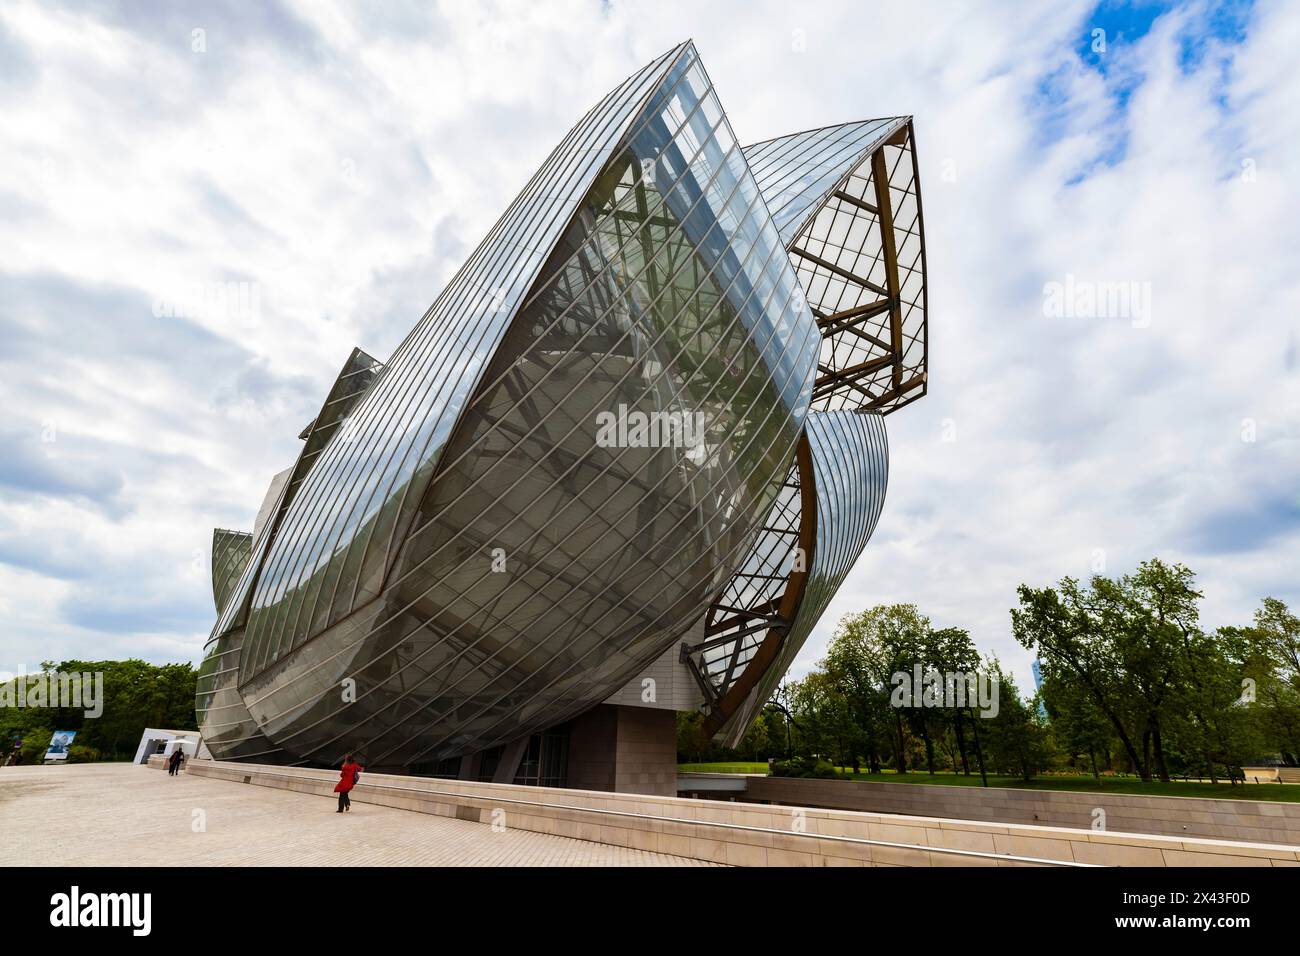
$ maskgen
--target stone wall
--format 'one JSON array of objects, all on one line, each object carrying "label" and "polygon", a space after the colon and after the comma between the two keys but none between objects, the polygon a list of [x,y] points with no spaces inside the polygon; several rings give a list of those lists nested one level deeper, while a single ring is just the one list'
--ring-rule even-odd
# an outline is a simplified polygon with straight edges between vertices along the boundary
[{"label": "stone wall", "polygon": [[567,782],[572,789],[614,791],[615,756],[618,728],[617,707],[602,705],[585,712],[570,722]]},{"label": "stone wall", "polygon": [[[353,803],[368,803],[722,863],[752,866],[1056,866],[1134,865],[1163,867],[1186,866],[1300,866],[1300,848],[1234,842],[1140,835],[776,806],[366,773],[352,793]],[[332,800],[337,771],[191,760],[186,772],[198,776],[289,790]],[[486,825],[483,838],[492,838]]]},{"label": "stone wall", "polygon": [[677,759],[676,716],[674,711],[632,707],[619,707],[619,720],[615,769],[615,791],[622,793],[650,794],[675,797]]},{"label": "stone wall", "polygon": [[[703,703],[703,695],[687,667],[680,659],[680,643],[674,643],[652,664],[607,699],[606,704],[656,708],[677,711],[693,711]],[[686,643],[698,643],[704,639],[704,619],[702,615],[691,634],[682,636]],[[644,681],[648,678],[653,680],[653,699],[647,700],[647,687]]]},{"label": "stone wall", "polygon": [[676,792],[676,735],[675,712],[668,710],[602,704],[575,718],[570,725],[569,754],[567,778],[570,788],[673,796]]},{"label": "stone wall", "polygon": [[1112,831],[1226,839],[1300,846],[1300,803],[1088,793],[1079,792],[943,786],[771,777],[749,777],[744,800],[920,816],[1090,829],[1094,824],[1096,809],[1105,810],[1105,829]]}]

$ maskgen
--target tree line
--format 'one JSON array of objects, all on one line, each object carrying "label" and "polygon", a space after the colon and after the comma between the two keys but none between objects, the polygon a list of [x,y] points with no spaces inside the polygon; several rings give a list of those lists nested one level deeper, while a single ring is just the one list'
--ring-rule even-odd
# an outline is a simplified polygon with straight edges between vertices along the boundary
[{"label": "tree line", "polygon": [[[155,665],[136,659],[117,661],[42,661],[42,674],[103,674],[102,713],[97,717],[87,717],[81,708],[7,705],[0,708],[0,763],[17,748],[22,764],[40,763],[55,731],[77,731],[67,759],[74,762],[132,759],[146,727],[182,730],[197,729],[194,704],[198,671],[188,663]],[[15,698],[16,677],[5,700]],[[37,675],[26,675],[26,683],[33,683]]]},{"label": "tree line", "polygon": [[[913,604],[882,605],[844,617],[838,624],[823,660],[803,679],[783,683],[737,750],[727,751],[702,738],[699,719],[684,715],[679,721],[679,758],[686,762],[779,759],[781,772],[829,774],[831,765],[874,773],[945,772],[1031,776],[1042,772],[1129,773],[1145,781],[1183,777],[1237,780],[1245,767],[1265,762],[1295,765],[1300,761],[1300,621],[1281,600],[1266,597],[1249,625],[1202,629],[1194,573],[1184,566],[1151,559],[1119,578],[1094,575],[1085,585],[1070,576],[1047,588],[1020,587],[1011,616],[1013,638],[1036,657],[1042,686],[1026,695],[994,655],[980,653],[966,629],[936,626]],[[971,675],[997,688],[997,707],[981,706]]]}]

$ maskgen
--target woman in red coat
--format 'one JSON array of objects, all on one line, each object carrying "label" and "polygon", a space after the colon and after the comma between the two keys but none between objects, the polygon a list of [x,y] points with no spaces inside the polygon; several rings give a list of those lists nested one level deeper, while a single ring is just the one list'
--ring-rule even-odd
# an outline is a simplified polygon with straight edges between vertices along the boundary
[{"label": "woman in red coat", "polygon": [[362,767],[353,761],[353,755],[349,754],[344,758],[340,773],[340,780],[333,789],[339,794],[338,812],[342,813],[346,810],[350,810],[350,801],[349,792],[357,784]]}]

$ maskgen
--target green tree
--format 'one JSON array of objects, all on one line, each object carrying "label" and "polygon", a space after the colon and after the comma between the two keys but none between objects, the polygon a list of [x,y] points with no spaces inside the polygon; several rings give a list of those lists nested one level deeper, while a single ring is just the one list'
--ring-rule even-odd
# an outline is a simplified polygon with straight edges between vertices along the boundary
[{"label": "green tree", "polygon": [[[967,630],[951,627],[930,631],[926,643],[926,661],[943,673],[973,674],[978,672],[980,665],[980,656]],[[960,706],[954,701],[953,706],[949,707],[946,700],[941,715],[951,729],[955,750],[963,773],[970,775],[968,753],[967,728],[969,721],[975,719],[970,705]],[[953,769],[957,770],[957,761],[953,761]]]},{"label": "green tree", "polygon": [[1064,669],[1043,680],[1042,699],[1048,714],[1051,728],[1062,750],[1072,758],[1078,755],[1086,755],[1088,766],[1095,778],[1100,780],[1102,766],[1109,766],[1111,745],[1114,738],[1112,725],[1081,681],[1070,671]]},{"label": "green tree", "polygon": [[1255,699],[1246,703],[1255,717],[1259,751],[1271,750],[1292,766],[1300,762],[1300,621],[1281,600],[1267,596],[1256,612],[1251,627],[1221,627],[1218,634],[1236,649],[1241,662],[1241,677]]},{"label": "green tree", "polygon": [[978,717],[983,728],[982,740],[990,762],[999,772],[1016,775],[1027,781],[1047,766],[1049,758],[1048,735],[1035,703],[1023,700],[1012,675],[1003,669],[996,657],[989,656],[983,663],[983,673],[997,682],[998,708],[996,715],[988,717]]},{"label": "green tree", "polygon": [[818,669],[806,675],[804,679],[791,683],[791,708],[800,742],[800,752],[808,756],[824,758],[838,765],[852,764],[863,745],[861,727],[856,718],[855,706],[845,687],[824,670]]},{"label": "green tree", "polygon": [[743,738],[739,749],[751,761],[767,756],[769,744],[769,732],[767,715],[762,712],[752,721]]},{"label": "green tree", "polygon": [[105,759],[128,759],[133,756],[145,727],[159,727],[184,730],[197,728],[194,707],[197,673],[189,664],[153,665],[138,659],[121,661],[92,661],[70,660],[59,663],[42,662],[44,672],[103,674],[102,714],[98,717],[86,717],[84,710],[65,707],[46,707],[0,708],[0,740],[7,742],[23,737],[23,760],[40,759],[33,751],[43,733],[47,744],[51,730],[72,730],[78,733],[74,744],[85,749],[82,755],[98,753]]},{"label": "green tree", "polygon": [[1075,579],[1066,577],[1054,588],[1033,589],[1023,585],[1018,590],[1021,606],[1012,610],[1013,634],[1026,649],[1036,650],[1046,677],[1058,671],[1068,672],[1083,686],[1112,725],[1129,758],[1143,780],[1151,780],[1153,766],[1163,781],[1170,779],[1164,745],[1164,722],[1171,710],[1171,694],[1185,665],[1184,642],[1197,630],[1199,593],[1193,589],[1194,575],[1188,568],[1154,559],[1141,563],[1135,573],[1115,580],[1096,574],[1088,588],[1081,588]]},{"label": "green tree", "polygon": [[676,717],[678,762],[693,763],[704,762],[710,754],[712,745],[703,728],[704,715],[695,710],[690,712],[677,712]]},{"label": "green tree", "polygon": [[902,774],[908,771],[909,739],[909,716],[903,709],[889,707],[892,674],[912,672],[913,663],[923,659],[925,641],[930,629],[929,622],[913,604],[880,605],[842,618],[831,640],[824,665],[827,674],[849,694],[874,773],[878,766],[877,748],[884,744],[893,750],[895,771]]}]

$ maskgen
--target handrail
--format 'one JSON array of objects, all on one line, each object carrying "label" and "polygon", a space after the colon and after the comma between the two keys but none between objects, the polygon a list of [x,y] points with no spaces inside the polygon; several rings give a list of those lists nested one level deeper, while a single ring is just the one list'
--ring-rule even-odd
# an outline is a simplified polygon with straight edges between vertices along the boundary
[{"label": "handrail", "polygon": [[[366,783],[357,785],[362,786],[483,801],[491,804],[502,803],[549,809],[565,810],[652,821],[668,822],[733,830],[817,839],[844,843],[921,851],[961,856],[1065,867],[1092,868],[1102,866],[1097,864],[993,853],[981,851],[884,841],[837,835],[791,831],[774,828],[654,815],[629,811],[613,810],[492,796],[479,796],[467,793],[406,786],[390,783]],[[302,774],[290,774],[279,771],[240,766],[235,773],[302,778]],[[332,771],[316,771],[326,775]],[[321,782],[328,783],[329,779],[321,778]],[[312,768],[294,768],[301,770]]]}]

